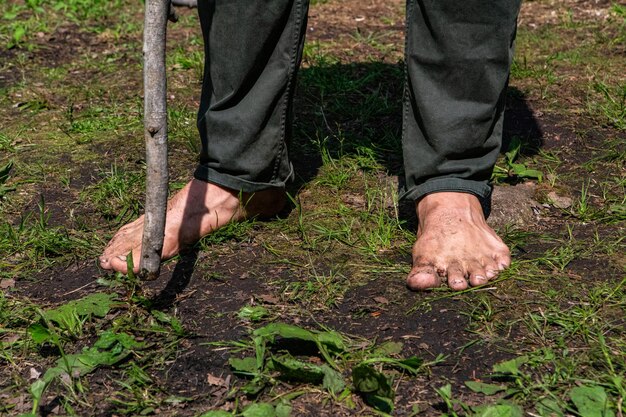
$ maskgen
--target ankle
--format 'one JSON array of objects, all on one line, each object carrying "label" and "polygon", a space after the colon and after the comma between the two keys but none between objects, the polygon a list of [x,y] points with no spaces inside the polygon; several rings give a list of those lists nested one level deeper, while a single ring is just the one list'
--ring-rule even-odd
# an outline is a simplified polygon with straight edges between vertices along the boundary
[{"label": "ankle", "polygon": [[416,210],[419,216],[421,214],[423,215],[434,210],[440,209],[465,210],[470,210],[481,209],[480,202],[476,196],[472,194],[463,192],[439,192],[428,194],[416,201]]}]

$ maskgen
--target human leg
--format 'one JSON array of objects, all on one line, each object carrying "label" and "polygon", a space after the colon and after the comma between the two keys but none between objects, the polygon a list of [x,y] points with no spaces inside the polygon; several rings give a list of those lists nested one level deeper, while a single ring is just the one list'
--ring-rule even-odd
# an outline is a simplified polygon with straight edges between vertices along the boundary
[{"label": "human leg", "polygon": [[[194,243],[203,236],[231,222],[257,216],[270,216],[276,214],[285,203],[284,184],[292,175],[287,150],[290,132],[291,102],[296,72],[300,60],[305,31],[308,0],[283,0],[270,2],[243,0],[215,0],[199,2],[199,11],[205,46],[205,69],[198,123],[202,145],[199,167],[195,170],[194,179],[169,200],[166,221],[165,241],[162,255],[164,259],[174,256],[184,247]],[[135,269],[139,269],[143,216],[119,230],[107,246],[100,259],[100,265],[105,269],[126,272],[126,255],[132,253]]]},{"label": "human leg", "polygon": [[447,279],[449,287],[458,290],[485,283],[510,263],[509,250],[486,223],[480,202],[490,196],[489,179],[500,148],[505,94],[512,54],[519,0],[498,1],[408,0],[406,54],[407,75],[404,108],[403,144],[407,190],[405,197],[415,200],[419,223],[417,238],[413,251],[413,268],[406,282],[411,289],[424,289],[439,286],[442,279]]}]

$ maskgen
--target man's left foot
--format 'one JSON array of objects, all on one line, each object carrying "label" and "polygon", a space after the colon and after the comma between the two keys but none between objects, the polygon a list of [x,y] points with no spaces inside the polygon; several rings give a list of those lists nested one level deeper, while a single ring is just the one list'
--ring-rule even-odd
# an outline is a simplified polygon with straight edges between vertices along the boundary
[{"label": "man's left foot", "polygon": [[413,290],[422,290],[438,287],[445,281],[452,290],[464,290],[470,286],[477,286],[485,284],[510,265],[510,252],[507,246],[487,224],[478,198],[472,194],[457,192],[439,192],[424,196],[416,204],[418,223],[417,240],[413,247],[413,267],[407,279],[407,286]]}]

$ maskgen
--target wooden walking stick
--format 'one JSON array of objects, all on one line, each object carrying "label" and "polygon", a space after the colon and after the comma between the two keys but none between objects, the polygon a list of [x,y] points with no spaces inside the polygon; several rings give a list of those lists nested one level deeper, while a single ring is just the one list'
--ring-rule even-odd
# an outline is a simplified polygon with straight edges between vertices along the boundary
[{"label": "wooden walking stick", "polygon": [[143,49],[144,65],[143,69],[144,89],[144,133],[146,145],[146,162],[147,166],[146,185],[145,217],[140,264],[140,278],[149,280],[156,279],[159,274],[164,237],[168,188],[167,123],[166,82],[165,53],[167,20],[170,15],[170,0],[145,0],[145,9]]}]

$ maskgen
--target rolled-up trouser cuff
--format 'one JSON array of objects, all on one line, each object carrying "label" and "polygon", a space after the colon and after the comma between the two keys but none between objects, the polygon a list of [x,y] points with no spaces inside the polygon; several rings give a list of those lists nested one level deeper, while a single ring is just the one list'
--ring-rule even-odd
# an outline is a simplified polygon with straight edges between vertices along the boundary
[{"label": "rolled-up trouser cuff", "polygon": [[203,165],[198,166],[194,173],[194,178],[199,180],[216,184],[229,189],[249,193],[251,193],[271,188],[284,189],[286,185],[286,183],[292,180],[294,176],[293,166],[290,165],[290,172],[285,181],[278,181],[270,183],[256,182],[249,181],[229,174],[221,173],[213,169]]},{"label": "rolled-up trouser cuff", "polygon": [[474,194],[479,200],[485,217],[489,216],[491,209],[491,199],[492,187],[488,182],[463,179],[459,178],[439,178],[429,180],[421,184],[412,187],[401,194],[400,199],[409,199],[414,201],[418,200],[426,195],[438,192],[460,192]]}]

